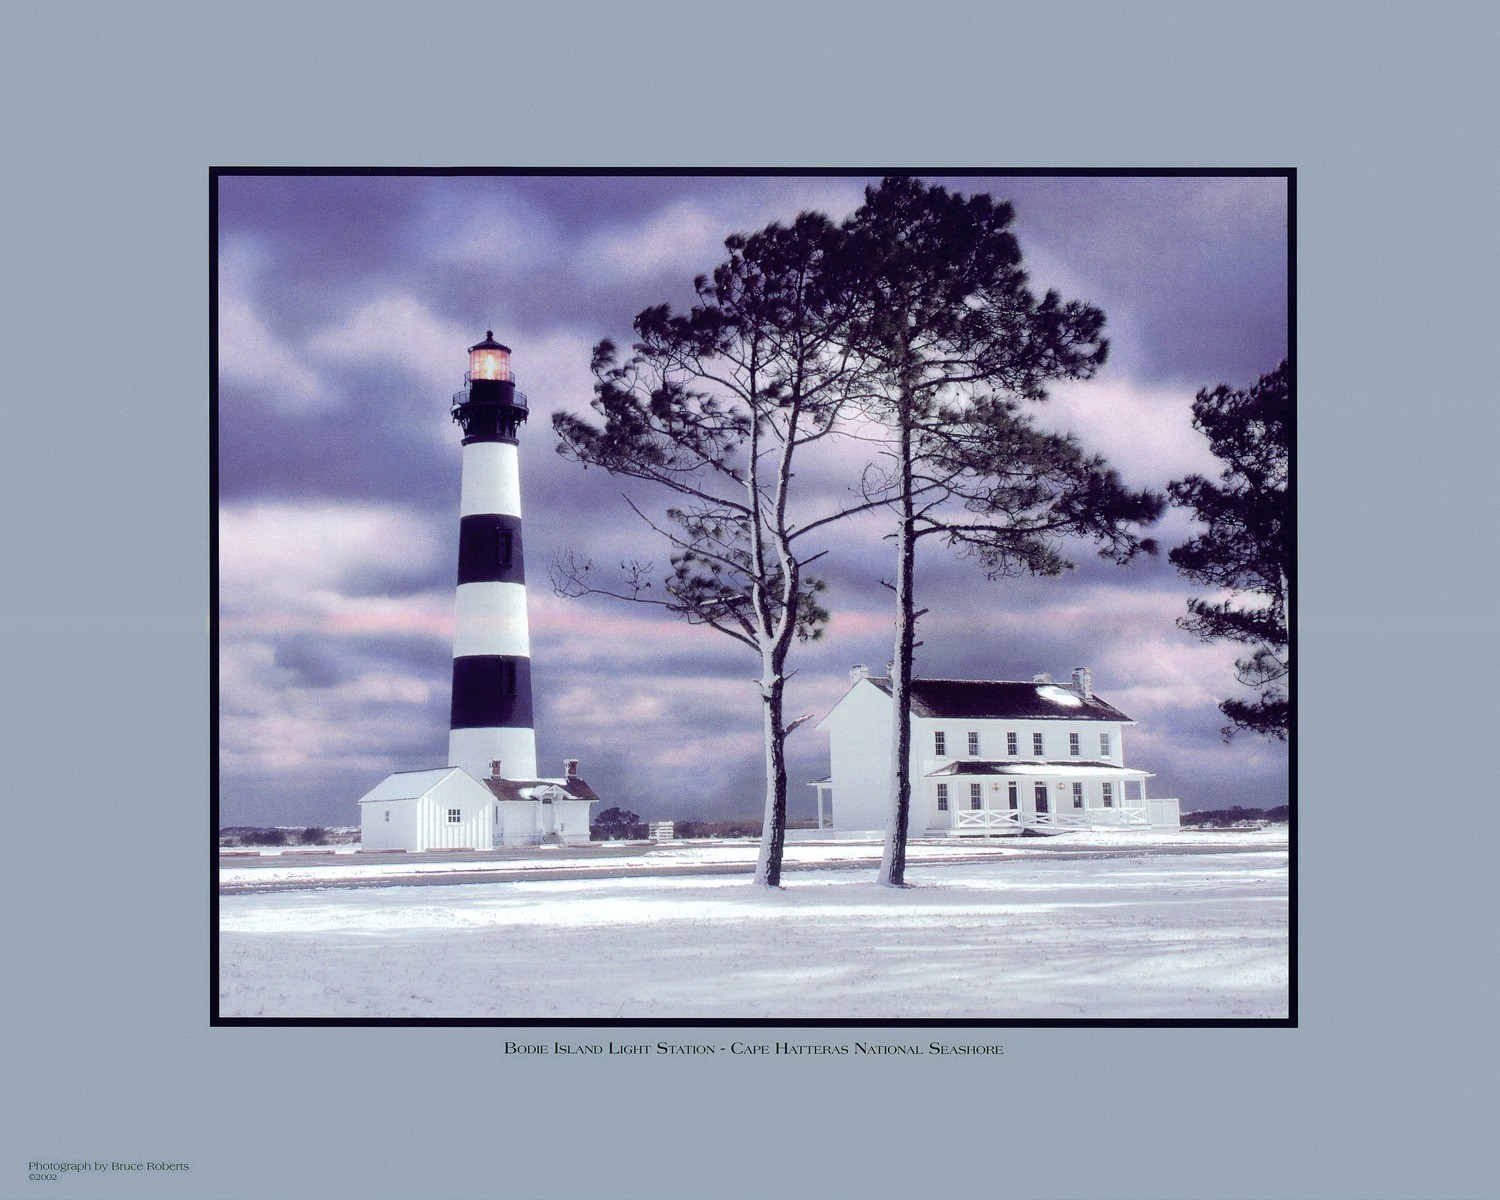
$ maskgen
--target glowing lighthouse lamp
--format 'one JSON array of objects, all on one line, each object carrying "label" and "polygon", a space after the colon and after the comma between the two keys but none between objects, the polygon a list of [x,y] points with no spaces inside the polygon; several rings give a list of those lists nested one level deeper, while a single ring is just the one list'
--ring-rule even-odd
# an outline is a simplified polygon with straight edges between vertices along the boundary
[{"label": "glowing lighthouse lamp", "polygon": [[530,649],[523,562],[517,437],[528,414],[527,398],[516,391],[508,349],[488,331],[485,340],[470,348],[466,388],[453,396],[452,416],[463,432],[460,534],[448,765],[461,767],[475,778],[535,779],[537,767],[532,704]]},{"label": "glowing lighthouse lamp", "polygon": [[493,340],[493,331],[487,331],[486,340],[470,348],[470,369],[466,381],[512,381],[510,370],[510,352],[509,348]]}]

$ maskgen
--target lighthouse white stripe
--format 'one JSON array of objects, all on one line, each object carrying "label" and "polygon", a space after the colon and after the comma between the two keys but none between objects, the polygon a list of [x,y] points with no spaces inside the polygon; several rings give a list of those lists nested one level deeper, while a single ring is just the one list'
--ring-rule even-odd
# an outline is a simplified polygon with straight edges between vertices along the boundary
[{"label": "lighthouse white stripe", "polygon": [[493,514],[521,516],[517,445],[501,442],[475,442],[463,446],[460,515]]},{"label": "lighthouse white stripe", "polygon": [[504,655],[530,657],[530,647],[525,588],[523,584],[504,582],[473,582],[459,585],[456,594],[456,611],[454,657],[474,655]]},{"label": "lighthouse white stripe", "polygon": [[528,728],[472,728],[451,730],[448,765],[460,767],[479,781],[489,777],[492,760],[502,760],[502,777],[512,779],[535,779],[537,775],[535,732]]}]

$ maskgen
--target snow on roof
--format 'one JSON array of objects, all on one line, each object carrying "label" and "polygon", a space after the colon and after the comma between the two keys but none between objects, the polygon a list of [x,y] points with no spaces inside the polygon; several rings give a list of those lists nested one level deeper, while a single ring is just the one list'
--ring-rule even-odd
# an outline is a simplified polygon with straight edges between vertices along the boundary
[{"label": "snow on roof", "polygon": [[[985,719],[1059,719],[1129,722],[1130,718],[1095,694],[1086,700],[1070,687],[1044,682],[937,679],[913,679],[911,685],[913,715],[928,718]],[[868,680],[889,696],[891,689],[890,678],[872,677]]]},{"label": "snow on roof", "polygon": [[498,800],[529,800],[538,799],[543,789],[555,788],[564,793],[566,798],[591,802],[600,802],[600,796],[580,777],[574,776],[570,778],[543,778],[519,780],[487,778],[482,782]]},{"label": "snow on roof", "polygon": [[386,801],[414,798],[423,795],[459,767],[451,767],[393,773],[360,799],[359,803]]},{"label": "snow on roof", "polygon": [[1059,777],[1150,778],[1153,773],[1096,760],[1078,760],[1005,761],[966,759],[953,762],[927,773],[927,777],[941,778],[972,775],[1013,775]]}]

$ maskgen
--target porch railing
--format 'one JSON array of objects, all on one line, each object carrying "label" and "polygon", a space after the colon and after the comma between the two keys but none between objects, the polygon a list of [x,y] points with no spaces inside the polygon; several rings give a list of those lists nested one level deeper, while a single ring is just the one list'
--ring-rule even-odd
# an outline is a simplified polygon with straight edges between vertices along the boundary
[{"label": "porch railing", "polygon": [[1136,805],[1118,807],[1097,807],[1034,814],[1031,822],[1038,826],[1070,829],[1138,827],[1150,827],[1146,808]]},{"label": "porch railing", "polygon": [[978,810],[957,810],[954,815],[953,830],[985,831],[1009,828],[1020,828],[1020,815],[1018,810],[1002,810],[982,809]]},{"label": "porch railing", "polygon": [[1151,824],[1146,806],[1131,804],[1115,807],[1094,807],[1035,813],[1029,811],[1000,809],[956,810],[950,827],[955,834],[976,834],[1033,827],[1046,829],[1071,830],[1106,828],[1149,828]]}]

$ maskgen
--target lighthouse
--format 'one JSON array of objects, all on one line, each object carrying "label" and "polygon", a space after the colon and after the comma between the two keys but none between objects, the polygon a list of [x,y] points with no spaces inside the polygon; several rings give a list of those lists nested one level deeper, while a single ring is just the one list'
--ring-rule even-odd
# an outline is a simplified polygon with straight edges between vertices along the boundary
[{"label": "lighthouse", "polygon": [[526,397],[516,391],[509,350],[488,331],[485,340],[471,347],[465,388],[453,396],[451,414],[463,433],[458,565],[448,765],[394,772],[360,798],[361,849],[420,851],[586,842],[590,839],[590,807],[601,799],[578,773],[578,759],[564,759],[562,776],[538,777],[531,688],[531,662],[522,545],[517,433],[529,414]]},{"label": "lighthouse", "polygon": [[470,348],[466,388],[453,396],[452,417],[462,430],[462,475],[450,733],[448,762],[476,778],[534,779],[538,774],[532,703],[529,638],[523,557],[517,433],[529,414],[526,397],[517,391],[510,364],[511,352],[488,331],[485,339]]}]

